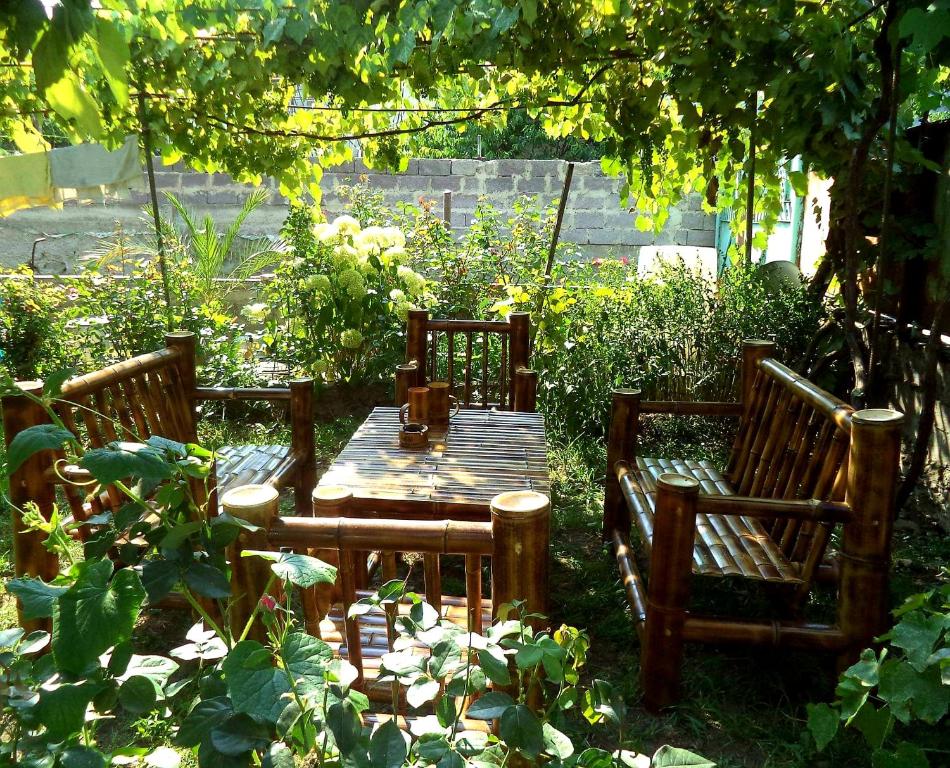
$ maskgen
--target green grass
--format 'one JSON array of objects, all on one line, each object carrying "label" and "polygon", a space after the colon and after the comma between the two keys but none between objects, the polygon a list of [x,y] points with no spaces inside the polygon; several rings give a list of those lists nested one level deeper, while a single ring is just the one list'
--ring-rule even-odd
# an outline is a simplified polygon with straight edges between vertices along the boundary
[{"label": "green grass", "polygon": [[[564,623],[587,629],[592,639],[587,677],[607,679],[622,693],[628,708],[624,724],[624,746],[649,754],[665,742],[686,748],[715,760],[722,768],[757,768],[854,767],[870,765],[869,754],[860,739],[849,733],[816,756],[805,728],[805,704],[832,700],[835,678],[834,659],[824,655],[735,647],[687,646],[683,671],[683,700],[664,716],[652,716],[642,708],[638,681],[639,649],[613,558],[600,536],[605,454],[602,443],[588,439],[568,440],[552,436],[549,457],[552,471],[551,618],[554,625]],[[924,521],[899,531],[895,537],[894,604],[935,582],[940,567],[950,559],[950,544]],[[654,420],[644,435],[643,453],[721,459],[727,450],[727,434],[714,425]],[[266,412],[242,413],[240,420],[213,416],[202,421],[200,440],[211,448],[234,443],[289,442],[289,430],[274,427],[273,414]],[[138,652],[162,653],[181,643],[190,621],[186,615],[147,610],[135,632]],[[121,718],[99,731],[104,744],[157,746],[168,741],[167,717]],[[318,463],[325,468],[365,417],[365,409],[348,417],[317,425]],[[699,596],[731,610],[751,610],[756,596],[744,586],[725,581]],[[605,728],[590,729],[578,722],[573,733],[601,747],[616,747],[616,734]],[[12,573],[9,521],[0,520],[0,567],[6,577]],[[15,623],[13,604],[4,594],[0,600],[0,628]],[[937,736],[937,748],[950,749],[950,736]],[[815,608],[826,609],[830,596],[824,594]],[[452,586],[452,573],[447,571],[444,587]],[[194,764],[190,753],[182,764],[187,768]]]}]

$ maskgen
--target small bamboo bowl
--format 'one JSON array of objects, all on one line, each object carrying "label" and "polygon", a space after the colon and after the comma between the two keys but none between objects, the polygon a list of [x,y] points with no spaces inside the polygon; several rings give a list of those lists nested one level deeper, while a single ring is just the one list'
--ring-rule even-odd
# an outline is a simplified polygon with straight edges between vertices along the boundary
[{"label": "small bamboo bowl", "polygon": [[399,435],[399,445],[403,448],[417,450],[428,447],[428,428],[425,424],[411,423],[400,426]]}]

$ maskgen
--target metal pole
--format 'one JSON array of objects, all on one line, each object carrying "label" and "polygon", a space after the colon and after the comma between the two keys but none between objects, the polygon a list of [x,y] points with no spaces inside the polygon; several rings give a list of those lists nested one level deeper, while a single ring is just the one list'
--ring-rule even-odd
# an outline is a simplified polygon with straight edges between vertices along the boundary
[{"label": "metal pole", "polygon": [[574,168],[574,163],[569,161],[568,165],[558,209],[555,225],[549,250],[545,273],[546,276],[550,276],[553,266],[556,248],[558,242],[564,214],[568,196],[571,185]]},{"label": "metal pole", "polygon": [[166,329],[170,331],[174,330],[173,315],[164,241],[162,234],[153,163],[150,129],[145,118],[145,104],[143,95],[140,91],[138,99],[140,116],[142,128],[142,139],[145,156],[153,219],[157,241],[158,258],[166,307]]}]

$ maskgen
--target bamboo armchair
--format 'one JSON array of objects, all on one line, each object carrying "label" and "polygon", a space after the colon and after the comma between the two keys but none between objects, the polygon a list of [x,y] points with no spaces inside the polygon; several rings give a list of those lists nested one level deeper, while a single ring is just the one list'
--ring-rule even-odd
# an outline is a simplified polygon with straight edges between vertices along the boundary
[{"label": "bamboo armchair", "polygon": [[[239,399],[289,401],[292,433],[291,446],[257,445],[221,447],[215,470],[217,491],[251,482],[266,483],[278,488],[293,486],[298,513],[310,514],[310,494],[316,482],[312,379],[293,379],[287,388],[209,388],[196,385],[196,337],[192,332],[167,333],[165,348],[65,381],[56,410],[66,427],[84,444],[97,448],[116,440],[144,440],[154,435],[182,442],[197,442],[197,402],[204,400],[228,400]],[[73,517],[78,521],[106,511],[116,511],[122,503],[121,494],[111,486],[88,497],[75,486],[64,482],[60,476],[81,480],[85,471],[73,466],[54,473],[53,464],[59,457],[46,450],[32,457],[10,476],[10,496],[16,510],[32,500],[46,517],[54,505],[57,485],[61,486]],[[57,573],[56,559],[42,548],[41,537],[24,532],[17,512],[13,512],[16,572],[52,579]],[[49,421],[47,412],[26,397],[13,394],[2,399],[4,433],[7,444],[23,429]],[[42,394],[43,382],[20,382],[20,389],[35,395]],[[82,527],[79,535],[88,535],[87,527]]]},{"label": "bamboo armchair", "polygon": [[[368,585],[359,583],[365,551],[378,550],[382,583],[406,576],[398,561],[402,553],[421,553],[425,600],[445,619],[478,634],[496,617],[500,605],[523,599],[528,613],[544,613],[547,608],[550,503],[546,495],[531,491],[502,492],[491,501],[491,522],[353,518],[351,491],[343,486],[320,486],[313,491],[312,517],[277,517],[277,494],[263,486],[243,486],[222,497],[225,510],[261,527],[259,532],[242,534],[229,558],[232,564],[232,593],[238,598],[232,608],[239,626],[250,617],[269,579],[268,566],[240,556],[240,549],[287,548],[339,564],[337,585],[319,585],[304,591],[301,599],[307,631],[323,640],[358,669],[356,685],[374,701],[392,702],[391,684],[377,682],[381,656],[393,651],[394,636],[388,632],[386,617],[379,614],[349,617],[349,606],[371,593]],[[450,555],[464,556],[465,595],[443,595],[441,557]],[[490,560],[491,599],[483,595],[483,560]],[[264,634],[260,621],[252,627],[251,637]],[[408,603],[390,610],[408,611]]]},{"label": "bamboo armchair", "polygon": [[396,406],[406,403],[408,387],[426,386],[429,381],[443,380],[449,383],[451,393],[457,397],[461,407],[535,412],[536,407],[537,373],[530,369],[530,315],[526,313],[511,313],[506,321],[450,320],[430,319],[427,310],[410,310],[407,322],[407,341],[406,362],[396,368]]},{"label": "bamboo armchair", "polygon": [[[603,536],[612,544],[642,646],[641,677],[647,707],[655,711],[677,700],[684,641],[737,642],[770,646],[820,649],[836,653],[847,664],[886,627],[893,504],[899,471],[902,413],[875,409],[857,411],[773,359],[774,344],[754,340],[744,344],[741,372],[741,403],[643,401],[635,390],[614,391],[608,446],[608,463]],[[741,417],[728,465],[721,473],[711,462],[639,457],[635,451],[640,413],[694,414]],[[692,577],[731,577],[780,585],[784,608],[778,620],[741,620],[735,617],[701,616],[688,610]],[[819,580],[837,584],[837,616],[833,624],[808,623],[799,616],[812,585]],[[636,524],[649,564],[649,579],[645,584],[630,545],[631,524]],[[841,526],[840,551],[828,554],[832,531]]]}]

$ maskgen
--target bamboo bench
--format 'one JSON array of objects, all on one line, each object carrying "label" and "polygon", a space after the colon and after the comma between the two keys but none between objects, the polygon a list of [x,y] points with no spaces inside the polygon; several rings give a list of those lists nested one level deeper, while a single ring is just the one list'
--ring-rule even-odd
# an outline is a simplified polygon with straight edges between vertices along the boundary
[{"label": "bamboo bench", "polygon": [[[837,653],[842,662],[854,659],[886,625],[893,503],[899,472],[902,414],[891,410],[854,410],[772,358],[774,345],[764,341],[745,342],[741,366],[741,403],[641,401],[639,392],[621,389],[613,393],[603,534],[613,548],[641,643],[641,679],[646,705],[654,711],[676,701],[684,641],[727,642],[827,650]],[[722,472],[710,462],[637,456],[636,444],[641,412],[741,417],[728,464]],[[729,577],[776,585],[782,597],[779,619],[755,620],[698,615],[688,610],[692,577]],[[830,625],[802,621],[801,608],[818,580],[837,583],[836,621]],[[636,525],[650,568],[645,584],[630,544],[631,525]],[[836,526],[842,527],[838,552],[828,552]]]},{"label": "bamboo bench", "polygon": [[[192,332],[167,333],[165,348],[65,381],[55,409],[65,426],[85,445],[99,447],[117,440],[144,440],[154,435],[185,443],[197,442],[197,402],[209,400],[264,400],[289,402],[292,446],[257,445],[227,446],[220,448],[215,470],[217,491],[249,483],[266,483],[278,488],[293,486],[298,513],[310,514],[310,494],[316,483],[312,379],[292,380],[287,388],[200,388],[196,382],[196,337]],[[86,495],[77,486],[64,482],[61,476],[82,481],[83,470],[68,467],[55,473],[53,452],[43,451],[25,462],[10,478],[11,501],[19,509],[32,500],[46,517],[52,509],[57,485],[62,487],[74,519],[82,520],[105,511],[116,511],[123,501],[120,493],[109,485],[101,494]],[[21,430],[50,420],[42,408],[26,397],[14,395],[2,398],[4,434],[7,445]],[[23,535],[15,514],[17,572],[52,578],[57,572],[36,536]],[[18,387],[37,396],[43,392],[43,382],[21,382]],[[79,534],[89,533],[84,526]]]},{"label": "bamboo bench", "polygon": [[407,388],[427,386],[428,382],[442,380],[450,384],[450,393],[457,397],[461,407],[534,412],[536,408],[537,386],[537,373],[530,369],[530,314],[517,312],[509,314],[507,320],[495,321],[431,319],[427,310],[410,310],[407,321],[407,339],[406,362],[397,367],[395,392],[396,406],[402,406],[407,400]]},{"label": "bamboo bench", "polygon": [[[501,605],[523,599],[527,613],[542,614],[547,611],[547,583],[550,504],[547,496],[531,490],[501,493],[491,501],[491,522],[444,520],[413,520],[352,517],[352,491],[342,486],[321,486],[314,490],[312,517],[277,517],[277,495],[264,486],[243,486],[222,497],[225,510],[260,527],[260,532],[242,534],[229,557],[232,565],[232,618],[240,627],[248,620],[269,579],[268,564],[239,556],[241,549],[287,548],[339,564],[337,585],[303,589],[302,605],[307,631],[328,643],[340,657],[349,661],[357,670],[356,686],[374,701],[392,702],[392,685],[377,681],[381,656],[394,650],[394,636],[388,630],[386,617],[380,614],[348,617],[349,606],[372,591],[359,586],[363,559],[367,549],[379,552],[381,584],[407,575],[399,560],[403,554],[421,555],[424,599],[446,620],[477,634],[494,620]],[[463,596],[443,594],[441,557],[463,556],[465,588]],[[490,598],[485,595],[483,565],[489,559],[491,586]],[[249,636],[263,637],[264,627],[256,621]],[[391,610],[408,611],[408,603]]]}]

